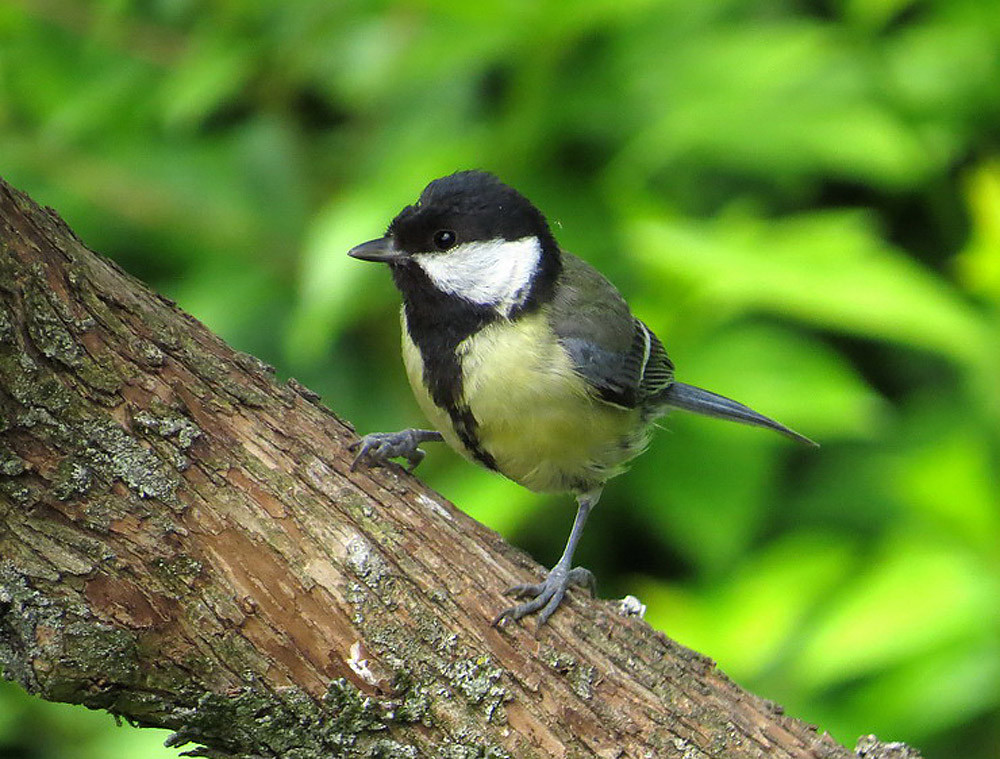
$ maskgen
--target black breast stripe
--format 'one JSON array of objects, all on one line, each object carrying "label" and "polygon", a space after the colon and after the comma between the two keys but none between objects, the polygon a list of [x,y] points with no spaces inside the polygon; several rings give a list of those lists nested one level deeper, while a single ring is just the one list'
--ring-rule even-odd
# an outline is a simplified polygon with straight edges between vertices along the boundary
[{"label": "black breast stripe", "polygon": [[468,406],[462,405],[458,406],[447,406],[446,410],[451,418],[457,435],[476,460],[491,470],[499,471],[498,464],[492,455],[482,447],[478,437],[478,423]]},{"label": "black breast stripe", "polygon": [[407,327],[411,338],[420,352],[423,364],[423,380],[435,404],[447,412],[458,437],[475,459],[488,468],[498,470],[498,465],[493,456],[483,448],[478,436],[478,423],[469,407],[463,401],[463,381],[461,365],[456,350],[461,342],[498,318],[495,311],[443,293],[434,288],[422,270],[418,266],[394,268],[394,277],[399,288],[403,293]]}]

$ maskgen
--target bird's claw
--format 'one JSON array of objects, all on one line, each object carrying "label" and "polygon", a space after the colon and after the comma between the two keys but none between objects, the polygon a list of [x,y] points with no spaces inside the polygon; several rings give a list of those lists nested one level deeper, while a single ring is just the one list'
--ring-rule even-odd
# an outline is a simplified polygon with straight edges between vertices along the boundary
[{"label": "bird's claw", "polygon": [[504,594],[520,598],[530,598],[530,600],[504,610],[497,615],[492,622],[494,627],[509,619],[516,621],[532,613],[538,613],[538,627],[544,625],[560,605],[570,585],[579,585],[589,588],[593,597],[596,590],[596,580],[590,571],[580,566],[569,570],[562,569],[557,566],[550,571],[543,582],[535,584],[520,584],[507,589]]},{"label": "bird's claw", "polygon": [[398,432],[388,433],[369,433],[348,446],[349,451],[358,451],[350,466],[350,471],[355,471],[359,463],[366,458],[373,464],[380,465],[395,457],[405,457],[409,465],[406,470],[412,472],[425,456],[425,452],[418,447],[424,440],[440,440],[439,433],[425,430],[407,429]]}]

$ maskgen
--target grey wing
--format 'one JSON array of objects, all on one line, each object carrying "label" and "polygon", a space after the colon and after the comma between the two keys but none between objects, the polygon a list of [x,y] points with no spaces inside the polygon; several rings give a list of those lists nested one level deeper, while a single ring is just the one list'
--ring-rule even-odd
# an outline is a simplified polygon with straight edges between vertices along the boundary
[{"label": "grey wing", "polygon": [[640,407],[651,397],[660,393],[673,382],[673,365],[656,335],[642,322],[633,316],[621,295],[601,274],[584,262],[568,254],[564,254],[564,275],[552,301],[551,322],[562,346],[570,357],[575,369],[605,402],[625,408]]}]

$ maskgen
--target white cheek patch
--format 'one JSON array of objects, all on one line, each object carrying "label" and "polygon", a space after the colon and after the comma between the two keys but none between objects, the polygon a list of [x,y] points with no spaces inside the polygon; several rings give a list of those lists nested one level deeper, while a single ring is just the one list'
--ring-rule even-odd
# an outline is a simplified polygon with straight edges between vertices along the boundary
[{"label": "white cheek patch", "polygon": [[529,293],[531,283],[542,253],[538,238],[533,235],[513,241],[499,239],[461,244],[447,252],[418,254],[413,257],[439,290],[479,304],[494,306],[505,314],[524,302]]}]

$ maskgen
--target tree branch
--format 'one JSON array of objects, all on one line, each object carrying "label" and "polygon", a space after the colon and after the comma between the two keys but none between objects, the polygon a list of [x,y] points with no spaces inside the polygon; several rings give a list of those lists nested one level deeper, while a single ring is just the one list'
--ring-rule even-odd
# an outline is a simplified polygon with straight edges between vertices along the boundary
[{"label": "tree branch", "polygon": [[43,698],[106,709],[136,724],[172,728],[174,745],[195,741],[207,757],[331,757],[849,757],[847,749],[729,681],[709,660],[672,642],[639,619],[620,617],[612,601],[571,601],[537,637],[528,626],[490,627],[503,588],[541,569],[397,467],[349,472],[351,429],[293,380],[280,385],[261,361],[234,351],[190,317],[84,246],[56,215],[0,181],[0,663],[6,676]]}]

